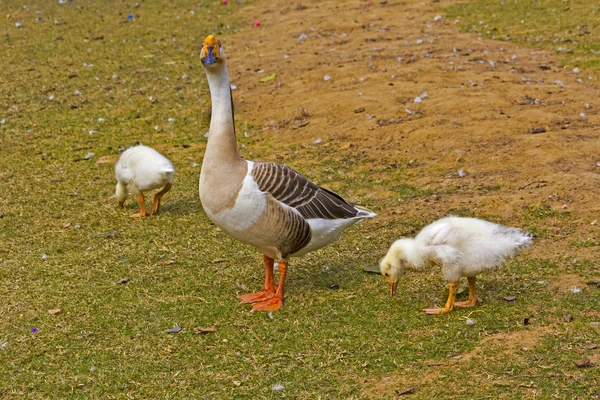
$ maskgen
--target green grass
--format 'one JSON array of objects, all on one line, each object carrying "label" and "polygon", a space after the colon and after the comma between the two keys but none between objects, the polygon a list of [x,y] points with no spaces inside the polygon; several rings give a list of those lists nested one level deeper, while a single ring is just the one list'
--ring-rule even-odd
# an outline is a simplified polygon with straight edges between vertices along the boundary
[{"label": "green grass", "polygon": [[[557,53],[563,65],[583,67],[593,72],[596,76],[600,76],[600,33],[597,28],[600,23],[600,6],[597,2],[589,0],[572,1],[552,0],[474,0],[447,7],[445,11],[449,18],[461,20],[459,26],[461,30],[481,35],[486,38],[498,40],[512,41],[522,46],[550,50]],[[581,79],[587,79],[586,75]]]},{"label": "green grass", "polygon": [[[597,368],[578,369],[572,364],[586,355],[580,344],[597,341],[597,329],[588,324],[599,319],[600,291],[588,287],[579,295],[554,290],[538,281],[557,279],[564,270],[590,278],[598,274],[597,264],[579,261],[559,266],[523,255],[502,271],[481,277],[479,289],[486,302],[471,315],[477,325],[468,328],[464,321],[471,311],[463,310],[442,318],[427,317],[420,309],[444,301],[446,284],[438,273],[408,271],[398,297],[391,299],[380,277],[363,273],[361,268],[375,265],[391,241],[404,234],[397,221],[369,221],[352,229],[338,243],[291,264],[285,308],[271,318],[266,314],[249,314],[249,306],[239,305],[236,296],[262,286],[261,256],[214,227],[203,213],[196,190],[206,138],[208,99],[205,78],[197,56],[201,40],[208,31],[229,37],[237,27],[236,3],[226,8],[206,2],[180,0],[170,2],[143,1],[137,9],[133,3],[80,1],[71,5],[45,1],[0,3],[0,14],[7,24],[0,76],[1,115],[0,134],[0,180],[5,190],[0,203],[0,399],[107,398],[189,399],[268,398],[345,399],[366,397],[364,390],[382,378],[401,374],[417,387],[415,398],[465,398],[465,387],[473,398],[523,398],[537,390],[538,397],[584,398],[599,388]],[[401,198],[405,203],[431,193],[402,182],[411,167],[411,162],[383,160],[356,154],[301,148],[290,164],[329,187],[337,182],[340,193],[376,209]],[[102,157],[118,158],[119,149],[138,141],[158,148],[172,160],[177,171],[173,190],[165,196],[161,214],[136,221],[128,216],[138,210],[134,199],[129,199],[124,210],[115,209],[113,165],[96,163]],[[540,329],[540,345],[505,361],[493,348],[463,365],[450,364],[453,356],[475,350],[487,335]],[[540,230],[567,226],[570,215],[556,214],[542,207],[525,211],[523,221]],[[255,154],[267,153],[275,142],[249,127],[251,138],[239,138]],[[412,231],[431,221],[428,214],[401,222]],[[368,195],[379,186],[390,186],[388,199]],[[196,328],[216,326],[217,332],[195,335]],[[420,379],[422,374],[443,378],[444,384]],[[576,316],[571,325],[561,322],[565,311]],[[177,323],[184,328],[178,335],[165,332]],[[502,299],[509,293],[519,298],[511,304]],[[89,160],[81,160],[89,151],[96,154]],[[272,389],[278,382],[285,388],[279,392]],[[526,316],[532,325],[521,325]],[[468,371],[476,371],[476,383]],[[127,276],[128,284],[116,283]]]}]

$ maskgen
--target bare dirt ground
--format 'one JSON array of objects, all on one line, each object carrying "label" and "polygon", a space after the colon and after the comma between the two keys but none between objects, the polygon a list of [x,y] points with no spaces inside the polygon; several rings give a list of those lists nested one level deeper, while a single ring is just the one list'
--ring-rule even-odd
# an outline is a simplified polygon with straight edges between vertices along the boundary
[{"label": "bare dirt ground", "polygon": [[[566,257],[593,259],[598,256],[598,246],[573,247],[572,243],[598,237],[600,129],[597,77],[562,66],[553,54],[504,42],[483,40],[475,35],[459,33],[460,22],[445,19],[440,8],[451,2],[393,1],[368,3],[359,1],[257,1],[243,9],[248,27],[258,20],[262,25],[223,41],[227,54],[238,120],[262,125],[264,133],[276,137],[282,151],[256,157],[285,163],[291,143],[312,146],[321,138],[320,146],[329,146],[332,152],[343,152],[365,162],[360,168],[373,168],[373,180],[400,166],[408,169],[406,184],[441,193],[404,202],[390,196],[390,191],[382,185],[366,195],[376,202],[380,220],[402,224],[403,219],[433,220],[452,210],[470,210],[475,215],[495,215],[519,225],[519,216],[525,208],[543,206],[560,213],[570,212],[569,225],[547,226],[549,237],[539,238],[531,252],[532,257],[559,262]],[[507,341],[512,344],[503,351],[513,352],[533,347],[545,332],[532,332],[482,341],[480,347],[497,348]],[[406,383],[411,371],[373,383],[365,394],[376,397],[393,393],[392,388]],[[449,366],[433,366],[422,374],[436,380]],[[572,275],[560,290],[582,282]],[[262,83],[258,80],[275,72],[275,79]],[[477,357],[483,351],[477,348],[467,358]]]}]

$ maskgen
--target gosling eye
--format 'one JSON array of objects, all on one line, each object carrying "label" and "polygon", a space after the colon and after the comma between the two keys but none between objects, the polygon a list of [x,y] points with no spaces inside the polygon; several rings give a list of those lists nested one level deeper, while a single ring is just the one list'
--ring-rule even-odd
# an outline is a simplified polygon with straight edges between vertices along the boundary
[{"label": "gosling eye", "polygon": [[389,277],[389,273],[385,273],[385,277]]}]

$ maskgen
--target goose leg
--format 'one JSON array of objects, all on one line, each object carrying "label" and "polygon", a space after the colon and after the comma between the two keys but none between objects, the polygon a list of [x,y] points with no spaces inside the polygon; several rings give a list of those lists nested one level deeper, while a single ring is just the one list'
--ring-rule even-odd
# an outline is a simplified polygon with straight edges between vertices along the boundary
[{"label": "goose leg", "polygon": [[274,283],[273,271],[274,265],[274,260],[268,256],[264,256],[265,272],[265,278],[264,291],[262,292],[243,295],[237,296],[243,304],[249,303],[253,303],[270,299],[274,296],[276,289]]},{"label": "goose leg", "polygon": [[454,309],[454,302],[457,290],[458,282],[449,282],[449,295],[446,303],[444,308],[440,308],[436,307],[433,308],[423,309],[427,314],[444,314],[449,312]]},{"label": "goose leg", "polygon": [[138,201],[140,205],[140,209],[139,213],[131,215],[135,218],[144,217],[148,215],[148,214],[146,211],[144,201],[145,201],[144,196],[143,194],[139,194],[138,197]]},{"label": "goose leg", "polygon": [[277,310],[281,308],[283,304],[284,292],[284,284],[285,278],[287,271],[287,262],[280,262],[279,265],[280,278],[279,279],[279,284],[276,291],[274,295],[271,299],[265,301],[259,302],[254,304],[251,311],[265,311],[272,312]]},{"label": "goose leg", "polygon": [[159,212],[160,204],[163,195],[169,191],[172,187],[172,183],[170,182],[166,184],[162,190],[155,194],[153,202],[152,214],[156,214]]},{"label": "goose leg", "polygon": [[481,302],[481,300],[475,293],[475,287],[476,277],[468,277],[469,288],[469,292],[468,301],[456,302],[454,304],[455,307],[473,307],[478,301]]}]

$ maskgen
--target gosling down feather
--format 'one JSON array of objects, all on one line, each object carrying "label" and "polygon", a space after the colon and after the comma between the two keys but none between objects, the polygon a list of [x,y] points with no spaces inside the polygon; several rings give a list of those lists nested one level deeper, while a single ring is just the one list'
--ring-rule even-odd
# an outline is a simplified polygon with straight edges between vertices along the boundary
[{"label": "gosling down feather", "polygon": [[153,148],[142,145],[138,145],[130,148],[123,152],[115,166],[115,176],[117,181],[115,198],[116,196],[120,208],[122,208],[127,197],[131,193],[137,195],[140,206],[140,211],[131,217],[143,217],[148,215],[144,202],[144,192],[160,188],[162,188],[154,197],[152,210],[152,214],[156,214],[159,212],[160,204],[163,195],[171,189],[175,171],[173,166],[169,160]]},{"label": "gosling down feather", "polygon": [[[374,218],[376,214],[366,209],[354,205],[333,192],[318,186],[291,168],[277,163],[244,160],[240,155],[236,143],[232,98],[225,56],[220,44],[212,34],[205,39],[201,55],[201,61],[206,72],[212,101],[212,113],[208,141],[200,175],[199,189],[201,202],[208,217],[220,228],[234,238],[246,244],[253,246],[264,255],[265,275],[265,284],[262,292],[238,296],[243,303],[254,303],[251,311],[276,311],[282,306],[284,297],[284,284],[289,257],[300,256],[323,247],[337,240],[345,229],[365,218]],[[278,261],[279,285],[275,286],[273,273],[274,261]]]},{"label": "gosling down feather", "polygon": [[[399,278],[404,272],[407,263],[418,269],[434,266],[439,266],[450,288],[448,300],[443,308],[429,308],[423,310],[428,314],[447,313],[457,307],[472,307],[480,300],[475,293],[476,276],[482,272],[500,267],[509,259],[532,244],[532,236],[517,228],[507,227],[479,219],[449,216],[436,221],[422,229],[414,239],[400,239],[393,243],[385,256],[380,263],[380,271],[390,286],[391,295],[395,294]],[[466,302],[454,302],[460,277],[467,277],[469,285],[469,296]]]}]

